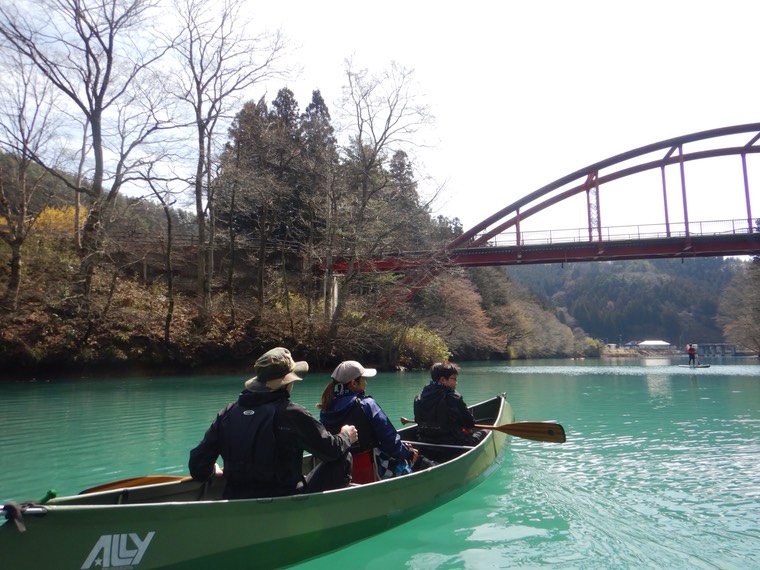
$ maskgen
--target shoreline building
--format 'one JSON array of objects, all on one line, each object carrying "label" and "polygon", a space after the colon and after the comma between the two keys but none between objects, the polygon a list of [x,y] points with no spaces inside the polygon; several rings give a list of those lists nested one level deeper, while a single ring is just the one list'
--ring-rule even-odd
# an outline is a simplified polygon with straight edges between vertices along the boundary
[{"label": "shoreline building", "polygon": [[666,341],[658,340],[645,340],[637,344],[637,347],[640,352],[650,353],[672,353],[672,345]]}]

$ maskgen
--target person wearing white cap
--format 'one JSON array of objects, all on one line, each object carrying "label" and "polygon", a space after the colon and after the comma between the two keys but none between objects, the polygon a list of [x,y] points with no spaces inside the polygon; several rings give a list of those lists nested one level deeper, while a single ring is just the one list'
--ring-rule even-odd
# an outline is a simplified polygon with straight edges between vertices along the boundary
[{"label": "person wearing white cap", "polygon": [[[224,477],[226,482],[223,498],[230,499],[283,496],[301,493],[311,493],[350,485],[353,459],[348,451],[351,445],[358,441],[358,433],[354,425],[343,425],[333,435],[304,408],[289,399],[294,383],[300,381],[309,368],[306,361],[295,362],[287,348],[277,347],[265,353],[255,363],[256,376],[246,381],[238,400],[221,410],[201,441],[190,453],[189,468],[192,479],[205,480],[215,475]],[[302,473],[303,451],[308,451],[322,461],[305,478]],[[221,454],[224,464],[224,471],[215,463]]]},{"label": "person wearing white cap", "polygon": [[342,362],[337,366],[331,376],[332,380],[325,388],[319,406],[320,410],[320,420],[332,434],[346,423],[356,426],[359,433],[359,440],[351,448],[351,453],[355,456],[365,451],[377,449],[388,458],[385,463],[391,467],[380,474],[381,477],[408,473],[415,469],[427,467],[431,464],[419,462],[419,452],[410,445],[403,443],[400,436],[385,413],[375,399],[365,393],[368,378],[376,376],[377,370],[373,368],[366,368],[359,362],[350,360]]}]

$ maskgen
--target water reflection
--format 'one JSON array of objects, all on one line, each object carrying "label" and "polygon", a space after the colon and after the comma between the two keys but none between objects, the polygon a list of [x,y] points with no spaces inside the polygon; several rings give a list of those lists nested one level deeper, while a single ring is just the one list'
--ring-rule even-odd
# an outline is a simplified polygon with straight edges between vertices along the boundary
[{"label": "water reflection", "polygon": [[672,384],[669,376],[661,375],[650,375],[646,377],[647,387],[650,397],[653,402],[653,405],[661,405],[663,404],[662,400],[668,401],[672,401]]},{"label": "water reflection", "polygon": [[642,365],[650,367],[655,366],[661,367],[662,366],[671,366],[671,358],[655,357],[648,357],[641,359]]}]

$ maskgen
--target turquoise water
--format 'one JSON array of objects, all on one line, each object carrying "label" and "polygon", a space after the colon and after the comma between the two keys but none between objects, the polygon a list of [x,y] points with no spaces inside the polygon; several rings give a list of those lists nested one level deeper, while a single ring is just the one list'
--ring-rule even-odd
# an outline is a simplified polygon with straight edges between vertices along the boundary
[{"label": "turquoise water", "polygon": [[[405,525],[296,567],[314,569],[341,567],[431,569],[532,568],[574,569],[651,568],[760,569],[760,366],[754,361],[715,361],[709,369],[682,369],[665,360],[569,361],[464,365],[458,387],[470,404],[505,391],[519,420],[554,420],[563,424],[569,437],[566,444],[549,444],[513,438],[501,469],[469,493]],[[186,474],[187,451],[197,443],[218,409],[235,397],[247,375],[221,377],[96,379],[0,385],[0,501],[40,498],[50,487],[66,495],[103,482],[147,474]],[[411,400],[428,378],[424,373],[387,374],[370,379],[369,389],[393,420],[412,414]],[[329,376],[317,373],[295,387],[294,398],[312,411]]]}]

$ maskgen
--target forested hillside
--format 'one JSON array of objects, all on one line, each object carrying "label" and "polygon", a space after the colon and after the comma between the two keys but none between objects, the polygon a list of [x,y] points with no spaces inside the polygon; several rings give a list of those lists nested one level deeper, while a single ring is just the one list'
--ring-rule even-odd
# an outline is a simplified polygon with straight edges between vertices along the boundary
[{"label": "forested hillside", "polygon": [[[533,294],[511,282],[502,268],[462,269],[449,265],[445,247],[464,231],[459,219],[433,215],[440,188],[420,184],[429,179],[415,155],[435,117],[416,89],[413,71],[395,62],[374,72],[345,61],[343,90],[332,108],[315,85],[308,101],[299,101],[287,86],[269,94],[263,79],[283,73],[277,62],[286,46],[280,35],[251,37],[235,13],[235,4],[177,3],[158,15],[150,2],[108,2],[102,3],[51,3],[50,19],[42,29],[22,4],[0,12],[0,62],[8,88],[0,107],[0,374],[79,371],[103,367],[123,373],[130,367],[164,368],[172,374],[183,368],[250,366],[257,355],[274,346],[287,346],[318,369],[351,358],[382,367],[428,367],[439,359],[525,358],[597,355],[603,340],[661,337],[672,341],[721,339],[715,319],[719,297],[731,275],[731,263],[714,260],[665,263],[595,264],[510,270]],[[754,339],[754,314],[736,306],[726,308],[724,328]],[[396,272],[379,270],[375,261],[409,255],[423,254],[423,261]]]},{"label": "forested hillside", "polygon": [[517,282],[526,287],[546,303],[554,307],[558,315],[568,315],[591,336],[613,343],[650,339],[660,339],[679,345],[685,342],[726,342],[718,318],[718,307],[723,293],[740,268],[743,262],[735,258],[696,258],[681,260],[641,260],[569,264],[564,266],[556,265],[535,265],[509,268],[508,273]]}]

